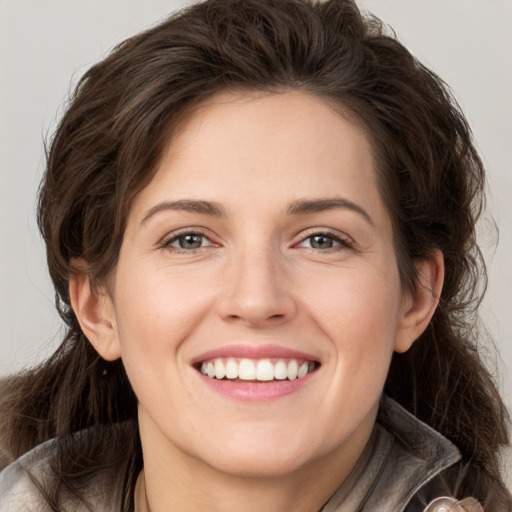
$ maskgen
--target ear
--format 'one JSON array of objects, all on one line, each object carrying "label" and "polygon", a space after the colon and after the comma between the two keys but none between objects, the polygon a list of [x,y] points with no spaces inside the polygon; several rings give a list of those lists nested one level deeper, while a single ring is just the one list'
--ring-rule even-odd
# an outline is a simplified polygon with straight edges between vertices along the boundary
[{"label": "ear", "polygon": [[418,280],[415,290],[405,296],[401,308],[400,317],[394,350],[397,352],[406,352],[412,345],[415,340],[421,335],[428,325],[438,305],[442,289],[444,278],[444,260],[442,252],[436,249],[427,259],[419,261],[415,264],[418,275]]},{"label": "ear", "polygon": [[[121,357],[119,338],[117,332],[114,306],[109,293],[103,288],[97,289],[93,287],[89,275],[84,271],[79,270],[69,275],[69,291],[72,308],[83,332],[100,356],[105,360],[112,361]],[[78,269],[86,269],[86,264],[74,261],[74,267]]]}]

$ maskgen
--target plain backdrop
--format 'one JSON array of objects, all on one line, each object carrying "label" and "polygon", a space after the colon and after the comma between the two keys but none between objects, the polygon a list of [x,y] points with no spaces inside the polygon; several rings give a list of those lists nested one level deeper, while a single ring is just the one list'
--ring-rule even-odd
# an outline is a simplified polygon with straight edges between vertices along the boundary
[{"label": "plain backdrop", "polygon": [[[72,86],[88,67],[108,53],[116,43],[159,21],[172,11],[189,3],[184,0],[0,0],[0,378],[39,361],[51,353],[61,338],[60,321],[53,307],[53,291],[46,271],[43,248],[35,223],[36,192],[44,166],[43,138],[53,132]],[[451,86],[472,127],[477,144],[488,170],[489,188],[488,218],[481,225],[481,239],[489,269],[489,288],[482,310],[484,320],[501,355],[497,357],[488,351],[490,363],[499,365],[501,373],[501,388],[508,406],[512,409],[512,317],[510,298],[512,282],[512,175],[510,168],[512,161],[512,0],[360,0],[359,5],[377,15],[394,28],[399,38],[412,52],[437,73]],[[500,240],[496,249],[493,244],[495,237],[489,229],[491,216],[499,226]]]}]

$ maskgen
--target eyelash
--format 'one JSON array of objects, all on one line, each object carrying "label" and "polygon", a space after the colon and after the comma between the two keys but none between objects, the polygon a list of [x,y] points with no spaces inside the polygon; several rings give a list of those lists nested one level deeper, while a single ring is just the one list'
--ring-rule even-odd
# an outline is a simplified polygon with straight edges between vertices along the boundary
[{"label": "eyelash", "polygon": [[[169,238],[164,239],[158,246],[162,249],[171,250],[180,253],[193,253],[201,249],[207,248],[216,245],[205,233],[199,230],[186,230],[174,234]],[[327,229],[311,231],[307,236],[303,236],[299,242],[293,245],[299,248],[303,243],[316,237],[323,237],[331,240],[339,245],[323,249],[312,247],[303,247],[316,252],[333,252],[337,250],[348,249],[353,249],[353,243],[351,239],[336,232]],[[202,238],[202,242],[205,240],[209,242],[209,245],[186,249],[186,248],[172,246],[172,244],[188,236],[197,236]]]},{"label": "eyelash", "polygon": [[312,231],[306,236],[301,238],[300,242],[295,245],[296,247],[308,240],[321,236],[330,239],[339,244],[339,246],[330,247],[325,249],[319,249],[312,247],[304,247],[313,251],[328,252],[333,252],[337,250],[349,249],[353,249],[353,241],[348,237],[337,232],[327,229],[323,229],[321,230],[316,230]]},{"label": "eyelash", "polygon": [[[172,234],[172,236],[163,240],[158,246],[162,249],[171,250],[175,252],[182,253],[192,253],[205,248],[216,245],[209,237],[199,230],[185,230],[180,232]],[[179,247],[172,246],[173,243],[178,241],[188,236],[197,236],[209,242],[209,246],[201,246],[197,248],[188,249]]]}]

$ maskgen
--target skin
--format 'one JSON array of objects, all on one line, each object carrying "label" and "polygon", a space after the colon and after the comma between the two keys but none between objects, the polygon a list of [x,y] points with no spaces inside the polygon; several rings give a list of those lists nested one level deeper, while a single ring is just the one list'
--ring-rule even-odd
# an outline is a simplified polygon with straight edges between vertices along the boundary
[{"label": "skin", "polygon": [[[319,510],[350,473],[370,437],[393,350],[405,352],[426,327],[436,307],[443,276],[442,256],[436,251],[430,260],[418,264],[422,284],[413,294],[402,291],[395,255],[391,221],[378,190],[372,149],[363,129],[334,111],[324,100],[297,91],[277,95],[227,94],[217,96],[190,114],[171,139],[152,182],[139,194],[132,205],[117,268],[112,278],[111,291],[92,289],[85,273],[71,276],[70,289],[73,306],[84,331],[101,356],[110,361],[121,357],[139,401],[139,420],[144,459],[144,475],[138,485],[139,510],[164,511],[312,511]],[[272,400],[237,401],[212,391],[191,362],[206,351],[237,344],[260,346],[271,344],[302,351],[313,356],[320,366],[297,392]],[[213,202],[222,209],[222,216],[170,207],[169,203],[186,200]],[[343,201],[335,207],[291,212],[298,201],[327,200]],[[191,230],[199,235],[200,247],[193,250],[180,248],[180,237]],[[311,245],[318,233],[324,236],[322,247]]]}]

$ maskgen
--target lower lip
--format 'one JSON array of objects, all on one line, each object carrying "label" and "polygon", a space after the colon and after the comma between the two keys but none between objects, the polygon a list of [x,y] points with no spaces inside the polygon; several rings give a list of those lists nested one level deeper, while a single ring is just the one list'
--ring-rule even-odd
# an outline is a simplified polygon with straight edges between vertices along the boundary
[{"label": "lower lip", "polygon": [[242,401],[255,402],[276,400],[297,392],[310,382],[316,371],[301,378],[293,380],[277,380],[265,382],[242,381],[228,380],[220,380],[204,376],[198,373],[203,382],[213,391],[228,398]]}]

